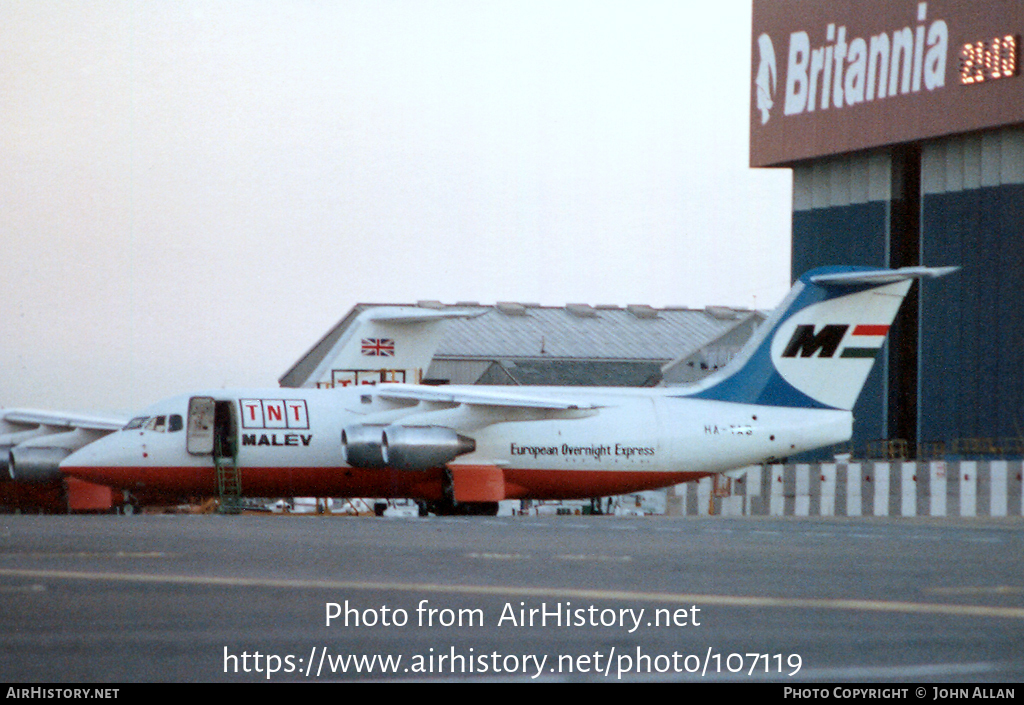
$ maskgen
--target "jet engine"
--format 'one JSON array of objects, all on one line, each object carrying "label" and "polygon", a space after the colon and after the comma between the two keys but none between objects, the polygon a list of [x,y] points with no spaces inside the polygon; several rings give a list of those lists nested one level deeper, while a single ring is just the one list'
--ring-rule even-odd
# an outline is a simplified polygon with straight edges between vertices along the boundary
[{"label": "jet engine", "polygon": [[437,426],[362,425],[346,428],[342,433],[342,455],[345,462],[354,467],[371,468],[390,467],[402,470],[422,470],[443,466],[457,457],[475,450],[475,441],[458,433],[453,429]]},{"label": "jet engine", "polygon": [[[46,434],[47,430],[42,427],[32,429],[0,434],[0,470],[0,481],[9,481],[14,479],[10,451],[21,443]],[[13,425],[5,423],[0,418],[0,430]]]},{"label": "jet engine", "polygon": [[45,483],[60,479],[62,475],[59,469],[59,465],[72,451],[66,448],[50,447],[14,447],[9,454],[9,471],[11,479],[16,482]]},{"label": "jet engine", "polygon": [[383,431],[386,426],[382,424],[368,424],[348,427],[342,430],[341,441],[342,461],[353,467],[366,468],[381,468],[385,466],[382,449]]},{"label": "jet engine", "polygon": [[474,451],[476,446],[474,440],[459,434],[451,428],[431,426],[391,426],[384,430],[382,447],[384,461],[388,466],[406,470],[416,470],[443,466],[460,455]]},{"label": "jet engine", "polygon": [[81,428],[65,432],[52,433],[50,427],[39,427],[45,432],[11,447],[8,456],[8,470],[10,479],[16,482],[39,483],[47,483],[63,478],[58,465],[71,453],[105,435],[107,431]]}]

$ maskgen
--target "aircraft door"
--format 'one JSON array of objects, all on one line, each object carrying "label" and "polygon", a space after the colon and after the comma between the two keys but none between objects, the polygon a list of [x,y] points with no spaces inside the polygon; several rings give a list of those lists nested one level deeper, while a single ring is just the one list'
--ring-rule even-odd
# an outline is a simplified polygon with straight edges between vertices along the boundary
[{"label": "aircraft door", "polygon": [[216,403],[214,399],[209,397],[192,397],[189,402],[187,429],[187,449],[190,454],[197,455],[212,455],[214,448],[214,424],[216,408]]},{"label": "aircraft door", "polygon": [[230,401],[216,401],[214,419],[214,453],[216,457],[223,458],[227,457],[234,458],[237,454],[237,427],[235,419],[234,404]]},{"label": "aircraft door", "polygon": [[237,427],[231,401],[218,401],[210,397],[194,397],[190,398],[187,429],[187,450],[192,455],[214,455],[218,457],[235,457],[237,442]]}]

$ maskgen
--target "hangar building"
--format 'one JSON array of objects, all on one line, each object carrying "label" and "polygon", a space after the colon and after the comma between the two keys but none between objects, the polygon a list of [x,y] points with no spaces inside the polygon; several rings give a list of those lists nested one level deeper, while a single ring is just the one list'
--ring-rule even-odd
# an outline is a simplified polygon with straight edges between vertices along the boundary
[{"label": "hangar building", "polygon": [[793,169],[792,278],[814,267],[833,264],[883,266],[960,265],[960,272],[912,292],[894,327],[887,349],[855,410],[854,448],[874,439],[903,439],[911,457],[930,448],[953,448],[964,439],[987,439],[995,453],[1011,442],[1019,450],[1024,431],[1024,81],[1020,68],[1024,0],[859,0],[855,1],[753,0],[750,130],[750,164],[754,167],[784,167]]},{"label": "hangar building", "polygon": [[[434,301],[421,301],[416,306],[432,309],[452,309],[479,314],[446,322],[439,345],[422,381],[434,384],[537,385],[570,386],[645,386],[685,384],[702,378],[731,360],[766,316],[762,312],[718,306],[699,309],[677,308],[654,308],[646,305],[600,306],[578,304],[556,307],[507,302],[490,305],[462,302],[450,306]],[[323,360],[331,356],[358,315],[371,308],[396,304],[358,304],[279,380],[282,387],[322,386],[331,384],[329,378],[313,379]]]}]

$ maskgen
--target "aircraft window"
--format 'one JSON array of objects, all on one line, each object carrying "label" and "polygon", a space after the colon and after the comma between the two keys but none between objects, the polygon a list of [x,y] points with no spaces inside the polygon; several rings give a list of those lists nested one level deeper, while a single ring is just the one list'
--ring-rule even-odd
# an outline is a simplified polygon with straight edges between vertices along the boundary
[{"label": "aircraft window", "polygon": [[143,416],[134,418],[127,423],[123,428],[123,430],[131,430],[141,428],[149,418]]},{"label": "aircraft window", "polygon": [[166,421],[167,417],[163,415],[159,415],[151,418],[145,425],[145,429],[158,432],[166,432]]},{"label": "aircraft window", "polygon": [[175,432],[179,431],[183,429],[183,416],[176,414],[169,416],[168,432]]}]

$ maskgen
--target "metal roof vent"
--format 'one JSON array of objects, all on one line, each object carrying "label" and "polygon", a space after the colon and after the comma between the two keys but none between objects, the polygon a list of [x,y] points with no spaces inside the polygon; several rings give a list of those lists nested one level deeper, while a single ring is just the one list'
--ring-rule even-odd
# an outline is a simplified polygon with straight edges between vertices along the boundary
[{"label": "metal roof vent", "polygon": [[739,314],[736,310],[729,307],[721,306],[707,306],[704,311],[712,317],[721,320],[734,320],[739,318]]},{"label": "metal roof vent", "polygon": [[596,318],[597,314],[593,307],[588,304],[568,304],[564,307],[568,313],[579,318]]},{"label": "metal roof vent", "polygon": [[639,319],[658,319],[658,311],[649,305],[628,305],[627,310],[635,317]]},{"label": "metal roof vent", "polygon": [[496,307],[500,312],[508,316],[526,316],[526,308],[523,304],[515,302],[497,302]]},{"label": "metal roof vent", "polygon": [[442,309],[446,307],[442,302],[435,300],[421,300],[417,302],[417,306],[422,308],[433,309]]}]

